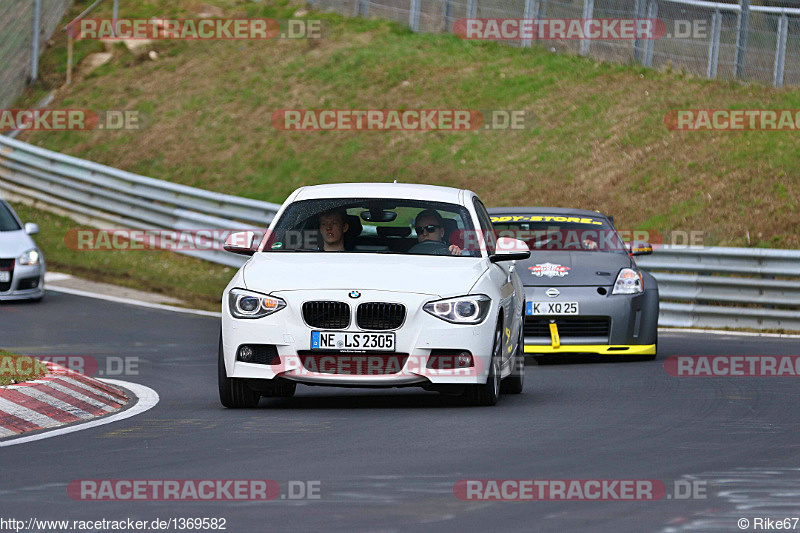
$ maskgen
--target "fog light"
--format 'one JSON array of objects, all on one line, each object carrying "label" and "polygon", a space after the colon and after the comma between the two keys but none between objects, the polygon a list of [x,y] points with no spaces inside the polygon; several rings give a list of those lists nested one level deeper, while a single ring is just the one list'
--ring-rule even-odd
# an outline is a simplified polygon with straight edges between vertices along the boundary
[{"label": "fog light", "polygon": [[463,368],[472,366],[472,355],[468,352],[463,352],[457,356],[457,367]]},{"label": "fog light", "polygon": [[243,362],[247,362],[251,361],[254,355],[254,352],[252,348],[246,345],[244,345],[239,348],[238,353],[238,359]]}]

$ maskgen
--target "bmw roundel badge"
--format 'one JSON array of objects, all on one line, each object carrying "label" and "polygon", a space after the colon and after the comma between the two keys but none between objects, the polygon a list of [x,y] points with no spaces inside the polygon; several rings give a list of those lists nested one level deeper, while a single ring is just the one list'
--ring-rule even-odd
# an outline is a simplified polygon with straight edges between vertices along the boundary
[{"label": "bmw roundel badge", "polygon": [[360,297],[361,295],[362,294],[358,291],[354,290],[349,292],[349,297],[355,299]]}]

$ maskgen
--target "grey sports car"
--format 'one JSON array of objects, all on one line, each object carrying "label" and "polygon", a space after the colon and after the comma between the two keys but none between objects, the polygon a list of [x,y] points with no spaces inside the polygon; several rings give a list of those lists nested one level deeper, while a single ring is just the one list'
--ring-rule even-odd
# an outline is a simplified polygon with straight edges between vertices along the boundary
[{"label": "grey sports car", "polygon": [[659,303],[657,282],[651,274],[637,267],[633,256],[652,253],[652,247],[646,242],[625,243],[609,217],[595,211],[561,208],[520,207],[488,209],[497,237],[514,237],[527,243],[532,255],[528,260],[516,262],[516,269],[525,287],[526,299],[526,315],[524,325],[525,353],[536,355],[567,353],[626,354],[652,359],[656,358]]},{"label": "grey sports car", "polygon": [[0,199],[0,301],[29,299],[38,300],[44,296],[44,284],[45,264],[43,256],[33,240],[30,236],[39,232],[38,225],[31,223],[23,224],[12,209],[4,200]]}]

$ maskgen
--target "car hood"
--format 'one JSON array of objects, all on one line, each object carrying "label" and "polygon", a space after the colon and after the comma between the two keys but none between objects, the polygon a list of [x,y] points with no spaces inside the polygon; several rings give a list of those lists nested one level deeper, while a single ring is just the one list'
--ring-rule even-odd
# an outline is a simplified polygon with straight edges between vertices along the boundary
[{"label": "car hood", "polygon": [[575,286],[612,285],[615,281],[620,269],[631,266],[632,262],[628,254],[618,253],[579,251],[554,251],[540,252],[532,251],[531,256],[528,260],[518,262],[517,272],[525,286]]},{"label": "car hood", "polygon": [[446,297],[466,294],[488,267],[488,260],[479,258],[436,256],[418,256],[391,254],[341,253],[329,252],[272,252],[268,253],[256,253],[244,267],[243,275],[246,288],[267,293],[276,291],[337,289],[352,290],[379,290],[425,294]]},{"label": "car hood", "polygon": [[14,231],[0,231],[0,258],[16,258],[26,251],[36,246],[30,236],[23,230],[18,230]]}]

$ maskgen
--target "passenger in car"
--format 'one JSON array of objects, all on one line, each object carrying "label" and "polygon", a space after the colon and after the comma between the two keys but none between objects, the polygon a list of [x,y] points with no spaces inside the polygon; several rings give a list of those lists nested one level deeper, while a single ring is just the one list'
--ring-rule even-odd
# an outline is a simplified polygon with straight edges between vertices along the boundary
[{"label": "passenger in car", "polygon": [[462,255],[462,249],[455,244],[449,245],[444,240],[445,232],[444,221],[441,215],[436,210],[430,209],[420,211],[415,220],[415,229],[417,236],[418,243],[408,251],[411,253],[426,253],[434,255]]},{"label": "passenger in car", "polygon": [[349,228],[346,212],[342,209],[333,209],[319,214],[319,226],[323,242],[320,251],[345,251],[345,234]]}]

